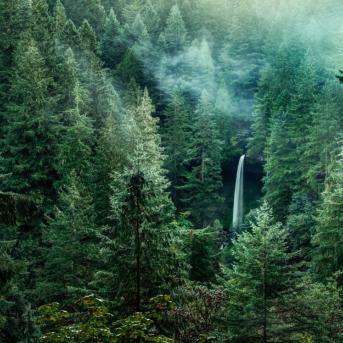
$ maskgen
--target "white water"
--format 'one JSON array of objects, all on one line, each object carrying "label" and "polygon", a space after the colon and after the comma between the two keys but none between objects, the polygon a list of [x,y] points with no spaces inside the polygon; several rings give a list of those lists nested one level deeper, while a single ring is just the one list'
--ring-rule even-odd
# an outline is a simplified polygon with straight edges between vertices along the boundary
[{"label": "white water", "polygon": [[244,155],[240,158],[237,172],[234,197],[233,218],[233,228],[237,229],[238,228],[242,225],[243,219],[243,191],[244,185],[243,187],[244,171],[244,165],[245,155]]}]

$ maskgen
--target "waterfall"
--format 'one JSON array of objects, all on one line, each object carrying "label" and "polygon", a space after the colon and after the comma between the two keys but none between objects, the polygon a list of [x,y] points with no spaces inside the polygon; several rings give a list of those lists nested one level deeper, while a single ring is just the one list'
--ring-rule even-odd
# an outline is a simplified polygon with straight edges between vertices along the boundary
[{"label": "waterfall", "polygon": [[233,228],[236,229],[240,227],[243,221],[243,181],[244,165],[245,155],[244,155],[240,158],[237,172],[234,197],[233,218]]}]

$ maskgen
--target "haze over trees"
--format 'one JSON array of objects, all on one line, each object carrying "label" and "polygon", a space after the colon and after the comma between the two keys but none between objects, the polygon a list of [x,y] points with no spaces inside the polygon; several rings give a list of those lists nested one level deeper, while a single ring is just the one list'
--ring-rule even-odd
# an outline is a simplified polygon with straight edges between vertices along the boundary
[{"label": "haze over trees", "polygon": [[[237,2],[233,0],[0,0],[0,343],[51,342],[178,342],[182,343],[211,342],[263,342],[334,343],[343,342],[343,102],[342,76],[343,6],[340,0],[246,0]],[[245,153],[244,223],[238,229],[231,226],[235,174],[239,158]]]}]

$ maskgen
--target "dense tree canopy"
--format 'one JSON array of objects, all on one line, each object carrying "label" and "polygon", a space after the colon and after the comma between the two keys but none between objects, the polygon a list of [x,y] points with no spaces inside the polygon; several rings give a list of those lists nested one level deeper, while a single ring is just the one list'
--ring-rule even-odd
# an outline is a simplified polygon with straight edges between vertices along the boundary
[{"label": "dense tree canopy", "polygon": [[[342,306],[343,234],[343,132],[342,52],[342,8],[339,0],[236,1],[232,0],[0,0],[0,341],[8,343],[35,342],[182,342],[263,342],[332,343],[343,342]],[[244,153],[245,165],[241,163],[244,189],[244,221],[238,229],[231,226],[237,164]]]}]

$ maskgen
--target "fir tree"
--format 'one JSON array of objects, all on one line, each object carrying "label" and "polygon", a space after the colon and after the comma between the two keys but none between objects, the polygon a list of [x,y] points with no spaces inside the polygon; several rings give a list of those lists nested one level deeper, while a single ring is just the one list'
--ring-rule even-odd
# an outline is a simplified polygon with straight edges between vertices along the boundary
[{"label": "fir tree", "polygon": [[60,127],[57,116],[54,112],[55,99],[50,95],[50,88],[52,81],[47,70],[43,59],[40,54],[35,42],[28,38],[22,41],[16,52],[16,68],[11,80],[10,99],[7,109],[6,137],[3,141],[3,154],[5,171],[13,175],[5,180],[5,188],[18,193],[36,192],[48,195],[54,194],[52,184],[56,177],[56,172],[54,166],[56,155],[56,145],[58,141]]},{"label": "fir tree", "polygon": [[185,46],[187,39],[187,33],[184,22],[182,17],[178,6],[174,5],[171,10],[169,16],[167,20],[165,29],[163,33],[163,37],[160,38],[161,41],[165,42],[165,47],[167,51],[173,54],[179,53]]},{"label": "fir tree", "polygon": [[310,190],[313,197],[317,200],[324,189],[325,180],[328,175],[329,167],[337,153],[338,143],[342,126],[340,118],[340,111],[342,99],[340,94],[341,90],[339,86],[330,81],[323,88],[316,101],[316,104],[312,112],[313,124],[308,128],[309,132],[306,136],[306,141],[304,149],[303,159],[304,163],[307,167],[306,174],[306,182]]},{"label": "fir tree", "polygon": [[61,1],[57,0],[55,5],[54,12],[54,33],[58,39],[59,38],[61,37],[65,29],[68,20],[66,14],[65,9]]},{"label": "fir tree", "polygon": [[192,132],[191,123],[190,109],[186,102],[181,90],[176,90],[163,115],[165,117],[164,134],[164,144],[167,157],[166,163],[166,167],[169,173],[169,178],[171,181],[171,192],[174,202],[179,210],[181,209],[180,199],[182,198],[182,191],[179,187],[185,185],[185,176],[188,166],[187,155],[190,144],[191,136]]},{"label": "fir tree", "polygon": [[288,214],[288,208],[292,199],[292,192],[294,188],[294,183],[297,177],[295,173],[296,168],[295,164],[298,162],[292,154],[296,148],[288,133],[286,114],[280,113],[272,122],[271,127],[271,131],[266,150],[267,161],[265,165],[265,171],[266,175],[264,179],[264,184],[265,198],[273,207],[276,218],[281,220],[286,218]]},{"label": "fir tree", "polygon": [[182,200],[190,211],[197,226],[203,228],[209,225],[216,217],[221,206],[222,200],[220,193],[222,186],[221,163],[222,142],[220,141],[218,131],[215,120],[212,105],[207,94],[204,90],[197,107],[194,128],[194,137],[190,145],[188,156],[188,161],[191,167],[191,171],[186,173],[186,184],[180,187],[184,192],[185,196]]},{"label": "fir tree", "polygon": [[196,230],[192,231],[191,243],[190,266],[190,279],[193,281],[211,284],[216,282],[216,279],[220,271],[220,252],[222,236],[222,227],[219,221],[215,221],[213,225],[204,229]]},{"label": "fir tree", "polygon": [[[315,267],[320,276],[324,278],[332,276],[334,273],[342,271],[343,261],[342,241],[343,209],[343,154],[341,152],[334,164],[328,176],[325,189],[322,198],[322,202],[318,211],[315,235],[313,239],[313,243],[315,246],[313,257]],[[341,284],[341,278],[339,278]]]},{"label": "fir tree", "polygon": [[291,265],[292,256],[287,251],[287,234],[280,224],[275,224],[271,210],[265,202],[256,214],[256,221],[251,222],[251,232],[242,233],[233,243],[233,253],[234,262],[229,271],[227,286],[229,293],[229,308],[230,318],[229,325],[233,336],[248,341],[255,339],[265,343],[277,340],[289,342],[292,325],[287,321],[287,306],[286,298],[294,288],[297,281],[297,272]]},{"label": "fir tree", "polygon": [[94,224],[95,217],[92,199],[87,189],[80,180],[75,171],[71,171],[59,193],[59,199],[51,215],[43,232],[43,239],[46,245],[44,252],[44,265],[40,275],[36,289],[36,297],[41,301],[66,301],[75,300],[84,295],[88,295],[92,290],[91,283],[94,279],[94,274],[100,267],[100,263],[99,244],[101,240],[101,231]]},{"label": "fir tree", "polygon": [[182,261],[178,245],[177,232],[177,225],[173,222],[174,214],[174,209],[166,190],[168,186],[162,167],[163,159],[160,146],[160,139],[157,133],[156,121],[151,115],[153,107],[146,90],[138,107],[133,110],[133,125],[131,133],[131,144],[126,147],[131,151],[128,164],[120,170],[113,173],[111,202],[113,223],[111,227],[108,245],[109,251],[108,256],[109,262],[113,267],[110,272],[99,274],[105,279],[110,292],[117,299],[122,299],[125,312],[132,309],[140,310],[150,297],[155,295],[164,290],[170,285],[179,283],[182,272]]},{"label": "fir tree", "polygon": [[78,31],[74,23],[69,19],[66,24],[64,28],[63,35],[63,41],[65,45],[70,47],[74,49],[80,47],[80,39],[81,39]]},{"label": "fir tree", "polygon": [[119,63],[125,51],[125,44],[122,37],[123,31],[122,27],[117,18],[113,8],[111,9],[105,23],[104,32],[101,42],[102,48],[103,58],[105,62],[105,66],[109,68],[114,68],[115,65]]},{"label": "fir tree", "polygon": [[29,3],[25,1],[0,1],[0,14],[1,12],[0,21],[0,119],[2,123],[2,128],[0,128],[0,140],[3,136],[3,129],[5,118],[6,106],[8,102],[8,95],[10,87],[10,81],[15,62],[14,59],[14,54],[18,43],[20,39],[20,35],[27,30],[30,22],[29,13]]},{"label": "fir tree", "polygon": [[86,54],[90,56],[95,55],[96,57],[99,53],[99,46],[96,35],[93,29],[87,20],[84,20],[81,27],[80,26],[79,32],[81,41],[81,45]]}]

